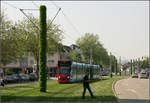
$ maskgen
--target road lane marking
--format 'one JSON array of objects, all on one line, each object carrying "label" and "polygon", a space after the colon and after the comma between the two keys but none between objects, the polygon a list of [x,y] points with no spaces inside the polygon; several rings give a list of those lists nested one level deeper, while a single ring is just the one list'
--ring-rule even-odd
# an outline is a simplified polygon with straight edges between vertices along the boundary
[{"label": "road lane marking", "polygon": [[133,89],[129,89],[127,90],[135,93],[138,93]]}]

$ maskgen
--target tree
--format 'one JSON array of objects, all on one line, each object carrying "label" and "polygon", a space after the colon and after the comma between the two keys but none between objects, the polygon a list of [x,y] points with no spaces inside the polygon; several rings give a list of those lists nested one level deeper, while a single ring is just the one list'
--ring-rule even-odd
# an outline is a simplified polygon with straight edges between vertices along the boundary
[{"label": "tree", "polygon": [[7,15],[4,15],[6,14],[2,11],[0,16],[1,26],[1,43],[0,48],[1,46],[1,61],[3,65],[5,65],[12,62],[12,61],[16,61],[19,57],[20,59],[23,54],[22,50],[23,48],[22,46],[24,42],[23,39],[22,37],[21,39],[21,35],[19,35],[15,32],[18,32],[16,28],[15,27],[15,23],[14,25],[12,21],[8,19]]},{"label": "tree", "polygon": [[47,34],[47,30],[46,26],[47,28],[46,19],[46,6],[42,5],[40,7],[40,28],[39,43],[39,70],[40,70],[39,74],[40,90],[42,92],[46,92],[46,87],[47,77],[47,73],[46,62],[47,64],[46,60],[48,59],[46,59],[47,49],[46,51],[47,47],[47,40],[46,38]]},{"label": "tree", "polygon": [[86,34],[80,38],[76,41],[76,43],[80,48],[82,52],[86,62],[90,62],[90,58],[91,52],[90,50],[92,49],[92,53],[93,61],[94,64],[101,64],[105,67],[108,67],[109,65],[109,58],[107,50],[104,48],[102,44],[99,40],[99,36],[97,35],[92,34],[88,33],[84,33]]},{"label": "tree", "polygon": [[113,55],[111,55],[111,59],[112,65],[111,66],[112,72],[118,73],[117,72],[117,64],[116,66],[117,61],[116,57]]},{"label": "tree", "polygon": [[[39,29],[40,24],[38,19],[36,18],[31,14],[29,14],[29,20],[28,18],[24,18],[22,21],[18,21],[15,26],[18,31],[17,34],[22,35],[22,36],[24,39],[24,44],[22,45],[24,48],[23,52],[29,52],[36,60],[37,66],[37,70],[39,70],[39,65],[38,58],[39,60],[38,45],[38,38],[39,32],[40,34],[38,27]],[[60,52],[62,36],[62,33],[63,31],[59,29],[59,25],[53,24],[52,25],[51,20],[47,20],[47,24],[49,28],[47,28],[47,50],[48,54],[50,52]],[[31,21],[33,21],[36,26],[36,27],[33,25]]]},{"label": "tree", "polygon": [[70,59],[74,60],[72,61],[80,62],[81,61],[80,56],[75,50],[71,50],[70,53]]}]

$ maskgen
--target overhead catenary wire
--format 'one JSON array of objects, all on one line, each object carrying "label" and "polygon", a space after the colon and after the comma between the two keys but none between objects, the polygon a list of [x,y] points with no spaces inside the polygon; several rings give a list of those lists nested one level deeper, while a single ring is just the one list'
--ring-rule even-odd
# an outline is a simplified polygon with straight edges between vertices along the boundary
[{"label": "overhead catenary wire", "polygon": [[38,9],[21,9],[24,10],[40,10]]},{"label": "overhead catenary wire", "polygon": [[[68,23],[74,30],[77,34],[77,35],[81,36],[81,34],[78,30],[73,24],[69,18],[64,12],[64,10],[61,10],[63,15]],[[62,8],[55,3],[56,2],[51,1],[51,2],[57,9],[60,8]],[[65,33],[62,35],[64,35],[68,37],[73,41],[77,41],[71,38],[73,38],[73,37]]]},{"label": "overhead catenary wire", "polygon": [[[62,11],[61,9],[62,13],[66,20],[72,27],[77,34],[77,35],[81,36],[81,34],[71,21],[67,15],[65,14],[63,8]],[[57,8],[61,8],[61,7],[57,5],[54,1],[51,1],[52,4]]]},{"label": "overhead catenary wire", "polygon": [[61,8],[52,0],[51,3],[57,8]]},{"label": "overhead catenary wire", "polygon": [[[30,21],[39,31],[38,25],[37,27],[36,25],[27,15],[23,10],[25,9],[21,9],[9,3],[5,2],[2,2],[12,7],[13,8],[20,10]],[[31,10],[31,9],[30,8],[30,10]]]},{"label": "overhead catenary wire", "polygon": [[40,7],[35,3],[32,1],[33,5],[34,5],[38,8]]},{"label": "overhead catenary wire", "polygon": [[71,22],[67,15],[62,11],[62,13],[70,25],[71,25],[75,32],[78,32],[76,33],[81,35],[79,31],[77,29]]},{"label": "overhead catenary wire", "polygon": [[55,19],[59,12],[60,12],[61,8],[60,7],[56,14],[52,20],[50,24],[47,28],[48,30],[49,28]]},{"label": "overhead catenary wire", "polygon": [[76,40],[69,35],[70,34],[64,33],[63,35],[68,37],[70,40],[74,41]]},{"label": "overhead catenary wire", "polygon": [[[13,5],[6,2],[2,2],[12,7],[13,8],[20,10],[30,21],[34,26],[35,27],[39,30],[39,28],[28,16],[24,11],[25,10],[40,10],[38,9],[21,9]],[[60,11],[62,9],[58,6],[54,3],[52,4],[55,4],[55,6],[57,6],[57,9],[59,7],[59,9],[54,17],[51,22],[52,25],[52,23]],[[73,26],[75,30],[75,28],[68,18],[63,11],[64,18],[65,17],[66,17],[68,21],[72,26],[72,28]],[[65,35],[71,39],[69,40],[75,41],[71,36],[65,33],[64,35]],[[78,32],[77,29],[76,32]],[[49,26],[50,26],[50,25],[49,24]]]},{"label": "overhead catenary wire", "polygon": [[11,4],[6,2],[1,2],[4,3],[12,7],[13,8],[18,9],[20,9]]},{"label": "overhead catenary wire", "polygon": [[39,27],[30,19],[22,9],[19,9],[30,21],[34,26],[35,27],[39,30]]}]

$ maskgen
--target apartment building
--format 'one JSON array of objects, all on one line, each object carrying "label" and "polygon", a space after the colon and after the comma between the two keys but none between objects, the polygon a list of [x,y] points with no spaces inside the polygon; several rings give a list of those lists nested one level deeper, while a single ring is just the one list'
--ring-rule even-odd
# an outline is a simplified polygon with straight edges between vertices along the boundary
[{"label": "apartment building", "polygon": [[[37,60],[29,53],[26,54],[29,56],[26,56],[18,60],[14,61],[11,63],[4,66],[4,65],[1,66],[2,70],[1,68],[0,72],[3,72],[3,74],[7,74],[10,71],[16,73],[20,72],[25,73],[37,73],[38,69],[37,71]],[[62,55],[57,52],[55,52],[47,53],[47,70],[48,76],[52,77],[56,77],[57,75],[57,63],[59,59],[68,59],[70,55],[69,54],[70,51],[73,50],[77,51],[77,53],[79,53],[82,58],[82,52],[81,54],[80,48],[75,45],[68,46],[64,45],[62,48],[62,51],[60,51],[64,54]]]},{"label": "apartment building", "polygon": [[[1,65],[1,73],[2,71],[4,75],[8,73],[10,71],[14,73],[19,73],[17,72],[21,73],[19,72],[26,73],[36,73],[37,71],[37,67],[36,69],[37,63],[36,59],[32,56],[31,56],[29,52],[29,55],[24,57],[21,59],[14,61],[13,62],[6,65]],[[47,68],[48,76],[56,76],[57,72],[57,62],[60,58],[60,57],[59,53],[48,53],[47,56]]]}]

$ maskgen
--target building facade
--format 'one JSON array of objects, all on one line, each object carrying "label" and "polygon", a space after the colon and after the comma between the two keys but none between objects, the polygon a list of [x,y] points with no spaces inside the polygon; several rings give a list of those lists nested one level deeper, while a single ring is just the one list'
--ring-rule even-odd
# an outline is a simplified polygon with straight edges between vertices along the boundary
[{"label": "building facade", "polygon": [[[22,58],[6,65],[1,65],[1,69],[0,71],[3,73],[0,73],[4,75],[9,74],[9,72],[16,73],[36,73],[37,71],[37,63],[36,59],[32,56],[31,56],[29,52],[29,55]],[[56,76],[57,72],[57,62],[60,58],[60,57],[59,53],[48,53],[47,56],[47,70],[48,76]]]}]

